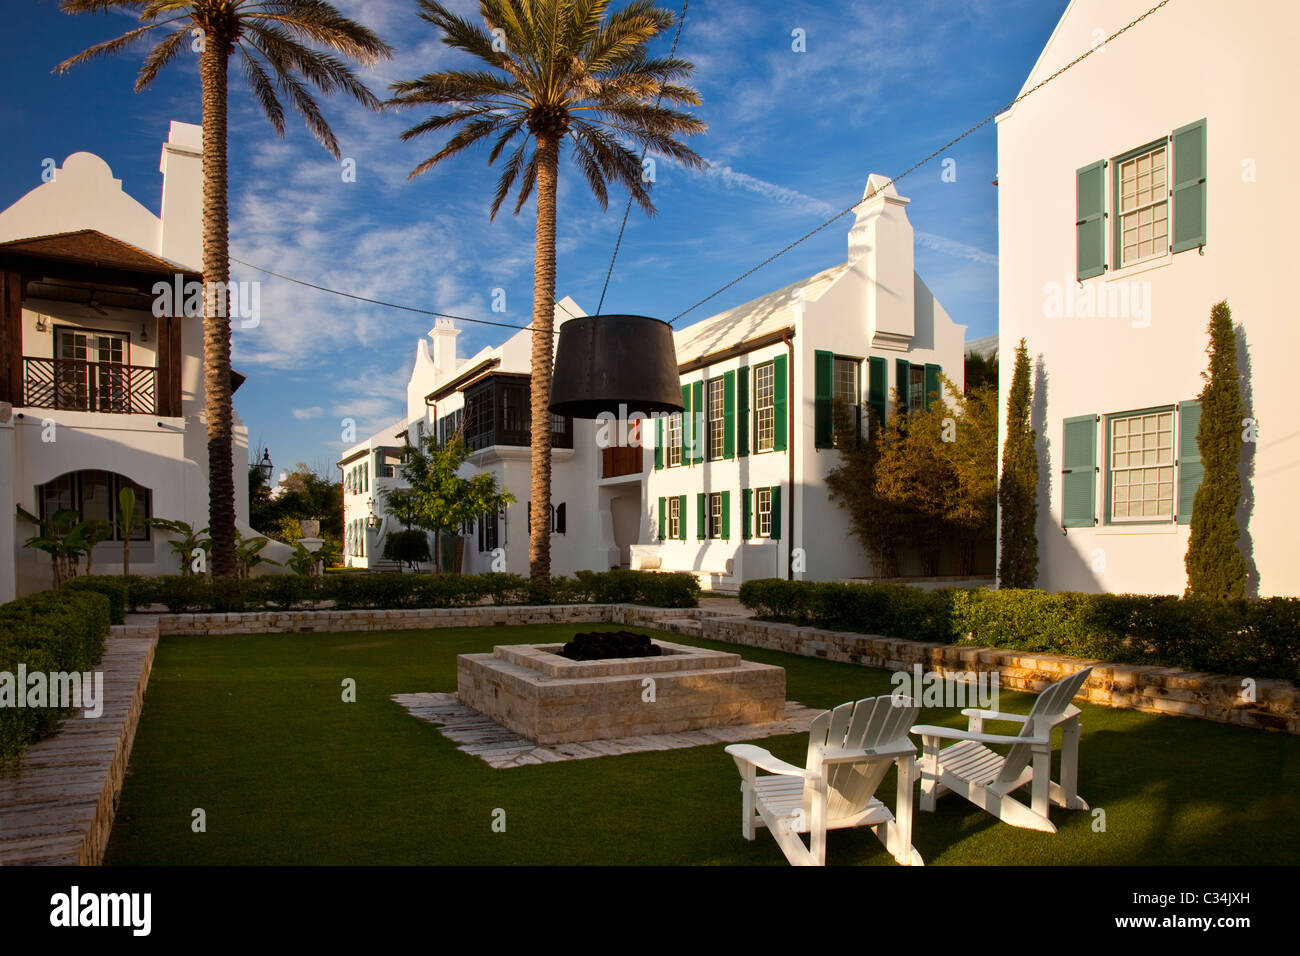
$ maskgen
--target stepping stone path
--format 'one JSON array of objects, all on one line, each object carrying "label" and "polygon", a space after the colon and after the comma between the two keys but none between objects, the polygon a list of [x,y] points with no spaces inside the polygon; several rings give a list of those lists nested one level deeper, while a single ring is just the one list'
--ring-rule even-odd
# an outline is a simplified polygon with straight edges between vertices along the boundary
[{"label": "stepping stone path", "polygon": [[737,743],[786,734],[807,733],[814,718],[822,711],[787,700],[784,719],[773,723],[717,727],[685,732],[544,745],[540,745],[498,724],[479,712],[460,703],[456,693],[431,693],[396,694],[391,698],[418,718],[441,726],[439,730],[463,752],[480,758],[496,769],[642,752],[680,749],[722,743]]}]

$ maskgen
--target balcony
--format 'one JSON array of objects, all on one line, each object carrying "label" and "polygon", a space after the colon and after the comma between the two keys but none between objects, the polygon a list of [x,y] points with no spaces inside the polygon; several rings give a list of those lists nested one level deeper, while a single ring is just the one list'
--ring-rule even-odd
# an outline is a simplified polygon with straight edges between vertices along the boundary
[{"label": "balcony", "polygon": [[643,469],[643,449],[639,446],[616,447],[607,447],[602,450],[602,465],[601,478],[609,478],[628,475],[639,475]]},{"label": "balcony", "polygon": [[21,405],[31,407],[124,414],[158,415],[157,388],[158,371],[155,367],[125,365],[116,363],[24,356],[23,396]]},{"label": "balcony", "polygon": [[[465,390],[464,412],[461,425],[465,442],[471,451],[479,451],[496,446],[528,447],[531,443],[531,414],[529,396],[529,381],[527,376],[499,374],[490,376]],[[552,415],[552,449],[573,449],[572,419]]]}]

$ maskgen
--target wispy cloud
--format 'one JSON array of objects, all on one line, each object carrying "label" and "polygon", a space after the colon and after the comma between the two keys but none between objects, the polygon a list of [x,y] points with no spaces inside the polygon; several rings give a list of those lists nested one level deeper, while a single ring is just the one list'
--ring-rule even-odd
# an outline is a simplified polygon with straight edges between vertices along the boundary
[{"label": "wispy cloud", "polygon": [[926,232],[916,231],[914,235],[915,242],[934,251],[984,265],[996,266],[999,258],[994,254],[970,245],[938,235]]},{"label": "wispy cloud", "polygon": [[319,406],[314,406],[309,408],[294,408],[292,411],[292,417],[297,420],[309,420],[319,417],[325,410]]},{"label": "wispy cloud", "polygon": [[751,192],[784,205],[798,207],[804,210],[822,215],[830,215],[837,211],[833,205],[796,190],[766,181],[737,170],[729,165],[719,163],[709,162],[700,174],[707,178],[721,183],[729,189],[736,189]]}]

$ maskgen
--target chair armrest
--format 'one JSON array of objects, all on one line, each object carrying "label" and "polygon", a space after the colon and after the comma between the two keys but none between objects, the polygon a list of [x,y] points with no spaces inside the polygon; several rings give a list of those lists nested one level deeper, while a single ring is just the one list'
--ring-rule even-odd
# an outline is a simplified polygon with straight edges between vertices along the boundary
[{"label": "chair armrest", "polygon": [[773,756],[769,751],[753,745],[745,744],[736,744],[726,747],[725,751],[735,759],[738,763],[742,762],[775,774],[805,778],[809,776],[808,772],[803,768],[797,767]]},{"label": "chair armrest", "polygon": [[847,749],[827,746],[821,748],[823,763],[852,762],[871,758],[896,759],[900,757],[916,755],[916,746],[907,740],[891,741],[884,745],[874,748]]},{"label": "chair armrest", "polygon": [[958,740],[970,740],[990,744],[1000,744],[1013,745],[1017,744],[1050,745],[1049,738],[1024,736],[1011,736],[969,732],[971,731],[927,725],[917,725],[911,728],[911,733],[929,737],[935,737]]},{"label": "chair armrest", "polygon": [[976,717],[986,720],[1014,722],[1023,724],[1028,719],[1026,715],[1020,715],[988,710],[984,710],[971,708],[962,710],[963,715],[969,717]]}]

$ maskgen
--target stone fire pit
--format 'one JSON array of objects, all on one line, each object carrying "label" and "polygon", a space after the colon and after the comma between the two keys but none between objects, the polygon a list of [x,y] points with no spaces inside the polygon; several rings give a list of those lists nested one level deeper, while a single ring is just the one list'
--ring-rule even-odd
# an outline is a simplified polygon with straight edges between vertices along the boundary
[{"label": "stone fire pit", "polygon": [[746,661],[737,654],[711,651],[657,640],[662,656],[578,662],[559,656],[560,644],[495,646],[492,654],[458,655],[458,695],[461,702],[539,745],[671,733],[736,724],[757,724],[781,720],[785,714],[785,669]]}]

